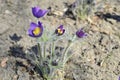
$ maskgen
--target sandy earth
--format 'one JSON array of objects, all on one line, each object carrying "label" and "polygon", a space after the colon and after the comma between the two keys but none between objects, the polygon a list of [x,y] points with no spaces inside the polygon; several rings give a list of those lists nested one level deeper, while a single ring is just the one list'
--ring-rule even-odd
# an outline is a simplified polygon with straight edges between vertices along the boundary
[{"label": "sandy earth", "polygon": [[[75,1],[73,0],[35,0],[37,1],[31,0],[0,0],[0,64],[0,80],[42,80],[42,78],[35,72],[31,70],[32,66],[27,63],[23,56],[26,52],[26,51],[32,47],[36,44],[35,39],[32,38],[27,35],[27,30],[31,21],[36,22],[36,20],[33,16],[31,12],[31,7],[35,6],[39,6],[44,9],[52,8],[51,9],[51,14],[45,16],[44,18],[40,19],[43,23],[47,28],[48,26],[49,30],[53,30],[61,24],[63,24],[65,28],[68,28],[70,33],[75,33],[76,30],[82,27],[84,27],[85,30],[88,35],[85,39],[81,39],[80,42],[74,44],[71,49],[72,51],[75,55],[70,59],[66,65],[65,69],[65,73],[64,80],[117,80],[120,75],[120,0],[110,0],[108,3],[106,2],[105,6],[107,6],[106,11],[102,17],[102,18],[91,17],[92,21],[92,22],[88,21],[82,22],[84,21],[77,21],[72,19],[68,16],[63,18],[64,10],[65,12],[68,8],[66,4],[70,5]],[[20,46],[15,46],[18,45]]]}]

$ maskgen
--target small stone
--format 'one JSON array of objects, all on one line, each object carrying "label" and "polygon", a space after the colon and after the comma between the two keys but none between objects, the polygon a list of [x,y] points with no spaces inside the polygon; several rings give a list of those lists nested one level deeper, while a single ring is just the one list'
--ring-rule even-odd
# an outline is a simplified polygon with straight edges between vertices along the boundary
[{"label": "small stone", "polygon": [[6,65],[6,63],[8,60],[7,56],[6,58],[2,59],[1,64],[0,63],[1,67],[5,67]]},{"label": "small stone", "polygon": [[12,13],[8,10],[5,10],[5,14],[10,14]]},{"label": "small stone", "polygon": [[19,76],[18,75],[14,75],[13,78],[13,80],[17,80],[17,79]]}]

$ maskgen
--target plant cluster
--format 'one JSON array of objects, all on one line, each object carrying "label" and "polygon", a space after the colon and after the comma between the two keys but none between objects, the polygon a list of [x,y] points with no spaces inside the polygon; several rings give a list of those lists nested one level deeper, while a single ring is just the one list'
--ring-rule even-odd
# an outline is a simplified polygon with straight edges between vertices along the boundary
[{"label": "plant cluster", "polygon": [[73,12],[74,16],[76,16],[76,18],[83,20],[84,20],[90,15],[92,15],[93,11],[94,8],[93,8],[95,4],[95,1],[93,0],[77,0],[72,4]]},{"label": "plant cluster", "polygon": [[[32,9],[32,13],[34,17],[38,19],[37,23],[33,22],[30,23],[30,28],[28,30],[28,35],[31,37],[36,38],[37,42],[37,52],[32,54],[33,55],[32,58],[33,58],[31,62],[33,62],[33,63],[40,71],[43,78],[44,79],[49,80],[53,80],[53,77],[54,79],[56,73],[55,73],[57,69],[64,69],[64,66],[65,64],[68,60],[73,54],[74,53],[70,54],[68,53],[70,52],[68,52],[72,44],[77,41],[81,38],[85,37],[87,34],[82,30],[84,29],[79,29],[74,35],[70,36],[69,32],[67,35],[67,32],[63,25],[61,25],[58,27],[52,32],[51,31],[46,28],[48,27],[43,26],[42,22],[39,19],[45,16],[49,11],[50,10],[43,10],[39,7],[33,7]],[[58,52],[56,52],[56,48],[59,43],[57,43],[61,41],[62,40],[67,40],[68,43],[66,43],[67,45],[68,46],[64,47],[62,51]],[[58,75],[57,77],[59,77]]]},{"label": "plant cluster", "polygon": [[[104,8],[103,7],[104,4],[103,1],[91,0],[76,0],[72,5],[72,9],[74,10],[72,10],[74,17],[75,15],[77,19],[85,20],[89,17],[93,16],[95,12],[99,11],[103,11]],[[104,1],[105,3],[105,0]]]}]

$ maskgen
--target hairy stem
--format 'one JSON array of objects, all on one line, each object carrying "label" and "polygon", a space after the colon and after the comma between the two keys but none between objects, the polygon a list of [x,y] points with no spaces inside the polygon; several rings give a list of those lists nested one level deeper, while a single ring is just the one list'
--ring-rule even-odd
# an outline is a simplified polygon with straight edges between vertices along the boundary
[{"label": "hairy stem", "polygon": [[44,58],[46,58],[46,43],[44,41]]},{"label": "hairy stem", "polygon": [[41,46],[39,42],[37,46],[39,56],[40,62],[41,64],[42,60],[42,55]]},{"label": "hairy stem", "polygon": [[63,66],[65,64],[67,56],[67,53],[72,43],[72,41],[69,41],[69,42],[66,48],[65,49],[65,50],[63,54]]}]

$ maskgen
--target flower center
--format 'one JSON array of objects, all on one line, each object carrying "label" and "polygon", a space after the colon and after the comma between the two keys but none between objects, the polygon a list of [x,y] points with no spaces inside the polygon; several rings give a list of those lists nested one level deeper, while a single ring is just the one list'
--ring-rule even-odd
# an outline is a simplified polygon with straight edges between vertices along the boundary
[{"label": "flower center", "polygon": [[57,29],[58,33],[58,34],[62,34],[64,32],[60,29]]},{"label": "flower center", "polygon": [[42,30],[38,27],[36,27],[33,31],[34,36],[35,35],[39,35],[41,31]]}]

